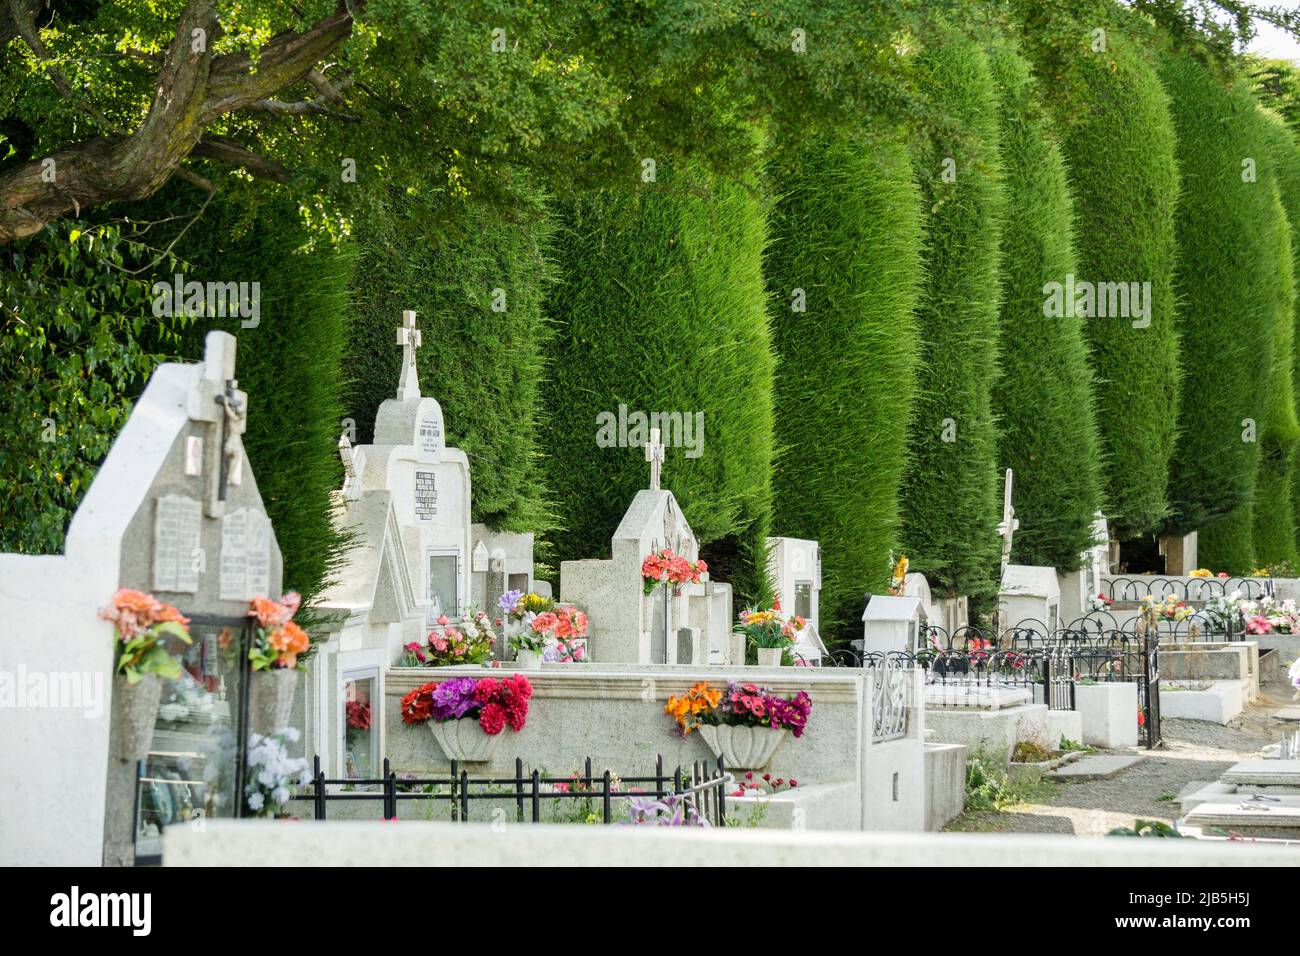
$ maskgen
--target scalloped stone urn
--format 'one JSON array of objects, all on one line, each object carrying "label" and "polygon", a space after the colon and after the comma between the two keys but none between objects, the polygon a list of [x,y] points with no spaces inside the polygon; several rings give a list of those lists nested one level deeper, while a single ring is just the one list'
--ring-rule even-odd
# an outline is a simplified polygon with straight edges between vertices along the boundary
[{"label": "scalloped stone urn", "polygon": [[251,732],[265,736],[270,736],[287,727],[291,718],[296,690],[298,672],[291,668],[276,668],[254,672],[250,677],[249,727]]},{"label": "scalloped stone urn", "polygon": [[456,720],[446,721],[429,721],[429,727],[440,748],[449,760],[474,763],[490,761],[504,733],[489,736],[482,728],[477,718],[464,717]]},{"label": "scalloped stone urn", "polygon": [[723,757],[725,768],[748,770],[761,769],[770,761],[775,751],[788,734],[788,730],[765,727],[732,726],[727,725],[705,725],[700,727],[698,732],[717,757]]},{"label": "scalloped stone urn", "polygon": [[121,760],[132,763],[145,758],[151,745],[163,682],[157,673],[144,674],[136,684],[129,684],[125,676],[116,676],[114,690],[114,705],[118,714],[117,733],[114,740],[114,753]]}]

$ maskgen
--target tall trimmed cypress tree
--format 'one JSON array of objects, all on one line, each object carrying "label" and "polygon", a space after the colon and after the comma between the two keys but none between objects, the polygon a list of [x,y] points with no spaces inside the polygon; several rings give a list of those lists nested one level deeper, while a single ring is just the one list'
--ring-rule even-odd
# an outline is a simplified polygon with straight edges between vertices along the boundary
[{"label": "tall trimmed cypress tree", "polygon": [[926,280],[918,309],[924,370],[911,432],[913,464],[902,485],[902,542],[913,563],[942,592],[988,597],[997,589],[997,437],[991,405],[991,390],[997,369],[999,253],[1004,198],[998,148],[996,92],[986,56],[977,44],[955,34],[945,34],[918,58],[921,85],[961,127],[947,137],[930,139],[917,146],[916,168],[929,217],[925,247]]},{"label": "tall trimmed cypress tree", "polygon": [[1023,564],[1054,566],[1064,571],[1077,569],[1080,555],[1091,541],[1093,517],[1101,505],[1101,464],[1091,391],[1093,384],[1079,316],[1044,316],[1044,286],[1079,272],[1073,246],[1072,204],[1064,163],[1047,114],[1042,110],[1028,63],[1010,47],[1000,47],[991,52],[991,63],[999,87],[1001,156],[1006,175],[1006,210],[1002,238],[1001,375],[994,388],[994,408],[1000,420],[999,464],[1015,471],[1014,503],[1021,526],[1014,538],[1012,559]]},{"label": "tall trimmed cypress tree", "polygon": [[813,142],[771,164],[779,197],[770,220],[772,237],[764,262],[773,315],[773,337],[778,363],[774,400],[782,450],[774,470],[774,532],[819,540],[822,551],[821,619],[825,637],[858,623],[864,590],[882,593],[889,583],[889,555],[897,547],[899,487],[906,465],[907,431],[916,390],[917,328],[914,313],[921,276],[921,216],[919,195],[906,152],[890,144]]},{"label": "tall trimmed cypress tree", "polygon": [[544,427],[547,484],[555,499],[561,529],[553,537],[557,560],[598,557],[608,553],[610,538],[636,491],[647,486],[648,474],[635,419],[629,417],[626,437],[616,420],[634,413],[675,413],[686,426],[702,422],[702,433],[665,434],[663,486],[673,491],[703,548],[716,580],[730,580],[743,601],[766,595],[765,541],[770,519],[773,434],[772,389],[773,364],[762,274],[762,254],[766,238],[765,211],[747,187],[715,180],[689,169],[667,170],[661,166],[657,182],[642,184],[632,193],[603,192],[568,206],[555,247],[560,281],[547,303],[555,327]]},{"label": "tall trimmed cypress tree", "polygon": [[244,445],[284,559],[284,588],[300,591],[308,603],[325,586],[339,562],[345,542],[331,521],[331,492],[340,487],[342,477],[337,442],[343,416],[340,395],[348,306],[347,290],[355,258],[350,248],[339,248],[305,226],[294,203],[278,198],[258,204],[256,192],[215,199],[177,244],[177,251],[189,264],[187,279],[260,283],[259,324],[244,328],[239,319],[197,318],[187,327],[181,349],[191,360],[201,357],[206,331],[218,327],[238,336],[237,372],[241,388],[249,393],[249,410]]},{"label": "tall trimmed cypress tree", "polygon": [[545,350],[550,336],[541,305],[550,283],[549,243],[552,223],[539,204],[531,217],[519,222],[507,220],[482,205],[452,201],[434,208],[406,196],[392,196],[384,209],[360,221],[354,230],[362,253],[352,290],[354,312],[345,359],[348,378],[344,400],[362,441],[370,441],[379,404],[395,392],[402,352],[392,344],[402,308],[416,310],[423,341],[416,355],[422,391],[438,400],[444,412],[448,443],[465,451],[471,467],[473,519],[507,531],[542,531],[551,520],[540,480],[537,434]]},{"label": "tall trimmed cypress tree", "polygon": [[1254,564],[1266,565],[1295,564],[1297,556],[1294,519],[1290,499],[1296,443],[1300,438],[1300,424],[1297,420],[1292,376],[1294,361],[1294,312],[1293,237],[1276,184],[1269,182],[1273,202],[1273,214],[1259,225],[1268,237],[1274,254],[1273,268],[1269,270],[1274,304],[1270,314],[1272,329],[1272,352],[1263,402],[1265,410],[1259,436],[1260,454],[1253,512]]},{"label": "tall trimmed cypress tree", "polygon": [[[1095,377],[1094,391],[1103,462],[1105,508],[1112,533],[1121,540],[1158,530],[1167,513],[1168,467],[1176,436],[1179,374],[1173,279],[1176,252],[1174,218],[1178,195],[1178,169],[1174,154],[1175,140],[1167,96],[1138,43],[1110,24],[1069,21],[1041,7],[1039,19],[1023,35],[1060,128],[1074,210],[1078,281],[1150,283],[1148,318],[1087,318],[1083,324]],[[1105,50],[1093,51],[1093,27],[1107,26]]]},{"label": "tall trimmed cypress tree", "polygon": [[[1272,177],[1243,166],[1243,157],[1256,165],[1267,153],[1265,120],[1245,84],[1226,86],[1197,61],[1185,56],[1168,56],[1160,67],[1175,124],[1183,190],[1176,221],[1180,255],[1175,288],[1180,304],[1178,322],[1183,372],[1179,441],[1171,463],[1169,529],[1182,534],[1237,511],[1253,502],[1260,450],[1255,431],[1265,431],[1266,401],[1272,363],[1278,256],[1277,193]],[[1241,534],[1215,533],[1209,548],[1201,546],[1202,562],[1218,567],[1229,559],[1249,564]],[[1218,554],[1213,543],[1234,541],[1230,552]]]}]

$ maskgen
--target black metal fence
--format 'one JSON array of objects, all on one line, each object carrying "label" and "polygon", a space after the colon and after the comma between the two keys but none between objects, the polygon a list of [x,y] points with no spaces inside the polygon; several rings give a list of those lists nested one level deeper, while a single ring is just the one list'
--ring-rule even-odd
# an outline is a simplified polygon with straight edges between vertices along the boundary
[{"label": "black metal fence", "polygon": [[1077,687],[1083,683],[1130,682],[1137,685],[1140,715],[1134,715],[1140,726],[1140,737],[1148,750],[1160,744],[1159,640],[1117,625],[1112,615],[1096,612],[1055,631],[1028,621],[1000,633],[969,624],[950,633],[938,626],[921,627],[917,652],[855,653],[853,662],[863,667],[920,666],[927,671],[927,686],[971,690],[970,704],[981,705],[981,688],[1021,688],[1038,695],[1051,709],[1076,710]]},{"label": "black metal fence", "polygon": [[425,801],[448,804],[451,821],[470,822],[472,802],[485,801],[514,805],[516,822],[541,823],[543,802],[577,802],[587,809],[588,822],[612,823],[628,821],[627,813],[615,819],[614,802],[654,801],[651,812],[671,813],[680,810],[690,818],[716,826],[726,826],[726,794],[735,781],[720,756],[715,763],[698,761],[685,770],[680,766],[666,773],[661,755],[656,757],[655,772],[650,776],[620,777],[608,770],[594,774],[591,757],[585,759],[583,772],[552,777],[535,768],[526,772],[521,759],[516,759],[514,777],[472,777],[454,759],[446,776],[419,777],[398,776],[384,757],[382,777],[366,779],[326,779],[319,756],[314,758],[312,783],[290,799],[312,802],[314,820],[327,820],[330,802],[381,802],[382,819],[397,819],[399,801]]}]

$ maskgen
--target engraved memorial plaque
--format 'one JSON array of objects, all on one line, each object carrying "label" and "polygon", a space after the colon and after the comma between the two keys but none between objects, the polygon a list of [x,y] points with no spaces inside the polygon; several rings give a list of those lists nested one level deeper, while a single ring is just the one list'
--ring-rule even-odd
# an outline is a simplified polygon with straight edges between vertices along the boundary
[{"label": "engraved memorial plaque", "polygon": [[247,508],[240,508],[222,517],[222,547],[220,563],[220,584],[219,595],[221,600],[243,601],[268,594],[270,577],[270,522],[263,513]]},{"label": "engraved memorial plaque", "polygon": [[432,472],[417,471],[415,473],[415,513],[417,520],[432,520],[437,514],[437,496],[435,474]]},{"label": "engraved memorial plaque", "polygon": [[156,499],[153,559],[153,590],[180,593],[195,593],[198,589],[199,574],[194,561],[194,554],[200,545],[202,510],[200,501],[183,495],[165,495]]}]

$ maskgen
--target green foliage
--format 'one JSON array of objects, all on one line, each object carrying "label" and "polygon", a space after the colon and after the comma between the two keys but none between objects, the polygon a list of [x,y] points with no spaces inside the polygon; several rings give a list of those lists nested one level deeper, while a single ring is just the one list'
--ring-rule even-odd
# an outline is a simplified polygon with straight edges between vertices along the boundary
[{"label": "green foliage", "polygon": [[1227,515],[1213,520],[1202,526],[1198,533],[1198,563],[1204,567],[1237,575],[1248,575],[1255,566],[1255,550],[1253,526],[1253,508],[1250,502],[1239,506]]},{"label": "green foliage", "polygon": [[[914,568],[925,573],[937,591],[979,596],[996,591],[997,441],[990,398],[997,367],[999,245],[1004,201],[999,161],[996,94],[985,53],[971,41],[950,34],[922,52],[919,66],[923,85],[961,125],[960,135],[924,141],[917,149],[916,167],[929,215],[925,250],[926,280],[918,308],[924,373],[911,430],[912,469],[904,480],[902,492],[902,541]],[[955,161],[955,182],[943,181],[947,160]]]},{"label": "green foliage", "polygon": [[[544,358],[550,337],[541,306],[552,277],[547,251],[551,230],[550,219],[536,206],[529,218],[512,222],[481,206],[456,202],[431,210],[411,198],[394,196],[385,209],[358,222],[355,233],[361,254],[352,290],[353,314],[345,356],[347,414],[356,421],[359,441],[370,442],[379,403],[395,394],[403,351],[393,343],[403,308],[416,310],[423,344],[416,354],[422,392],[437,399],[443,409],[448,444],[464,450],[471,467],[473,519],[509,531],[541,531],[551,522],[538,478],[538,417]],[[573,387],[564,368],[554,368],[555,388]],[[461,224],[455,229],[433,224],[434,217]]]},{"label": "green foliage", "polygon": [[[863,591],[884,592],[890,580],[889,555],[897,546],[899,486],[905,470],[907,434],[916,389],[917,329],[913,315],[921,275],[919,198],[906,153],[890,144],[810,142],[771,166],[779,197],[770,220],[772,240],[763,262],[773,313],[773,341],[780,369],[775,382],[776,419],[780,423],[781,451],[774,472],[774,533],[819,540],[822,550],[821,616],[823,637],[855,627],[858,637]],[[804,291],[806,311],[792,309],[796,288]]]},{"label": "green foliage", "polygon": [[123,271],[143,263],[140,246],[122,239],[118,227],[67,223],[7,248],[0,257],[0,469],[0,551],[40,554],[61,553],[66,527],[153,368],[162,358],[149,343],[175,344],[174,328],[151,317],[148,283]]},{"label": "green foliage", "polygon": [[[1300,546],[1291,544],[1298,557],[1286,557],[1290,549],[1276,537],[1280,529],[1291,528],[1293,542],[1300,533],[1300,469],[1295,468],[1296,444],[1300,439],[1290,411],[1295,412],[1295,392],[1300,386],[1300,353],[1297,349],[1296,325],[1300,323],[1300,298],[1291,287],[1293,321],[1289,343],[1280,327],[1276,330],[1270,412],[1271,431],[1276,432],[1277,446],[1266,444],[1263,449],[1255,524],[1260,537],[1258,561],[1271,566],[1295,565],[1300,557]],[[1293,127],[1273,113],[1266,111],[1270,153],[1265,168],[1275,179],[1290,232],[1291,267],[1278,263],[1276,275],[1282,280],[1277,292],[1284,298],[1287,293],[1285,282],[1288,272],[1293,284],[1300,269],[1300,194],[1300,150]],[[1291,366],[1289,398],[1280,372],[1289,361]],[[1292,503],[1290,519],[1280,512],[1279,504],[1288,497]],[[1284,485],[1276,485],[1279,471],[1286,476]],[[1280,251],[1280,235],[1275,251]]]},{"label": "green foliage", "polygon": [[764,209],[745,186],[720,181],[688,169],[670,171],[660,167],[657,181],[630,195],[606,192],[567,206],[555,247],[561,280],[547,306],[557,326],[544,426],[548,490],[555,496],[561,530],[554,535],[557,560],[600,557],[636,491],[647,486],[648,473],[640,445],[645,437],[629,428],[628,447],[609,447],[621,404],[631,413],[677,413],[683,423],[703,421],[698,457],[687,457],[686,430],[676,448],[666,428],[663,486],[673,491],[700,543],[714,579],[732,581],[740,601],[758,601],[767,595],[765,540],[771,507],[770,473],[773,447],[772,361],[761,265],[766,233]]},{"label": "green foliage", "polygon": [[1014,538],[1013,560],[1022,564],[1054,566],[1063,571],[1074,570],[1091,540],[1093,516],[1101,506],[1101,467],[1098,435],[1091,395],[1093,384],[1079,316],[1044,317],[1044,285],[1079,272],[1073,246],[1072,205],[1064,163],[1048,118],[1038,105],[1038,93],[1025,60],[1010,48],[994,50],[990,60],[1000,89],[1001,156],[1006,175],[1006,212],[1002,236],[1001,375],[994,388],[994,407],[1000,420],[999,464],[1015,470],[1015,507],[1022,526]]},{"label": "green foliage", "polygon": [[1179,439],[1171,464],[1169,529],[1180,535],[1230,513],[1253,500],[1260,444],[1242,437],[1246,419],[1263,424],[1272,363],[1273,317],[1277,304],[1278,231],[1269,224],[1276,222],[1276,190],[1269,175],[1251,177],[1243,167],[1243,157],[1264,157],[1268,149],[1264,116],[1243,83],[1225,87],[1203,66],[1186,57],[1169,56],[1161,67],[1175,125],[1183,191],[1176,218],[1179,258],[1175,289],[1179,299],[1178,324],[1183,373]]},{"label": "green foliage", "polygon": [[1091,282],[1150,282],[1150,327],[1136,328],[1125,318],[1092,318],[1083,323],[1095,376],[1094,395],[1101,439],[1106,513],[1113,534],[1122,539],[1155,530],[1165,517],[1169,459],[1174,448],[1179,371],[1173,283],[1175,247],[1174,213],[1178,198],[1178,170],[1174,156],[1175,140],[1167,97],[1139,45],[1118,26],[1109,27],[1105,52],[1091,51],[1092,28],[1105,21],[1070,20],[1058,10],[1049,19],[1032,19],[1024,38],[1060,128],[1075,211],[1075,236],[1079,279]]},{"label": "green foliage", "polygon": [[1107,836],[1117,837],[1183,838],[1175,827],[1161,821],[1156,821],[1137,818],[1133,827],[1118,827],[1108,831]]},{"label": "green foliage", "polygon": [[1273,213],[1257,225],[1265,235],[1273,258],[1272,267],[1266,271],[1272,294],[1272,308],[1269,314],[1273,335],[1270,364],[1265,382],[1264,406],[1266,410],[1259,434],[1260,456],[1253,509],[1254,563],[1269,565],[1295,563],[1297,559],[1296,528],[1290,493],[1293,478],[1297,442],[1300,438],[1300,424],[1297,420],[1294,392],[1293,369],[1295,358],[1295,296],[1293,266],[1292,231],[1277,188],[1270,181],[1273,203]]},{"label": "green foliage", "polygon": [[991,811],[1000,812],[1024,802],[1050,784],[1031,768],[1009,774],[1006,765],[1006,751],[991,756],[981,743],[968,757],[966,766],[965,811]]},{"label": "green foliage", "polygon": [[[347,287],[353,264],[352,252],[336,247],[304,226],[293,203],[274,201],[258,206],[254,198],[239,194],[213,202],[175,246],[189,266],[184,269],[186,280],[260,283],[260,315],[257,326],[244,328],[238,318],[202,317],[187,327],[185,356],[199,360],[207,331],[221,328],[237,336],[237,374],[240,386],[250,396],[244,447],[284,559],[284,589],[299,591],[307,604],[320,592],[339,563],[345,542],[331,521],[331,493],[341,486],[342,473],[337,448],[343,415],[339,398],[347,309]],[[155,278],[170,281],[164,272]]]}]

